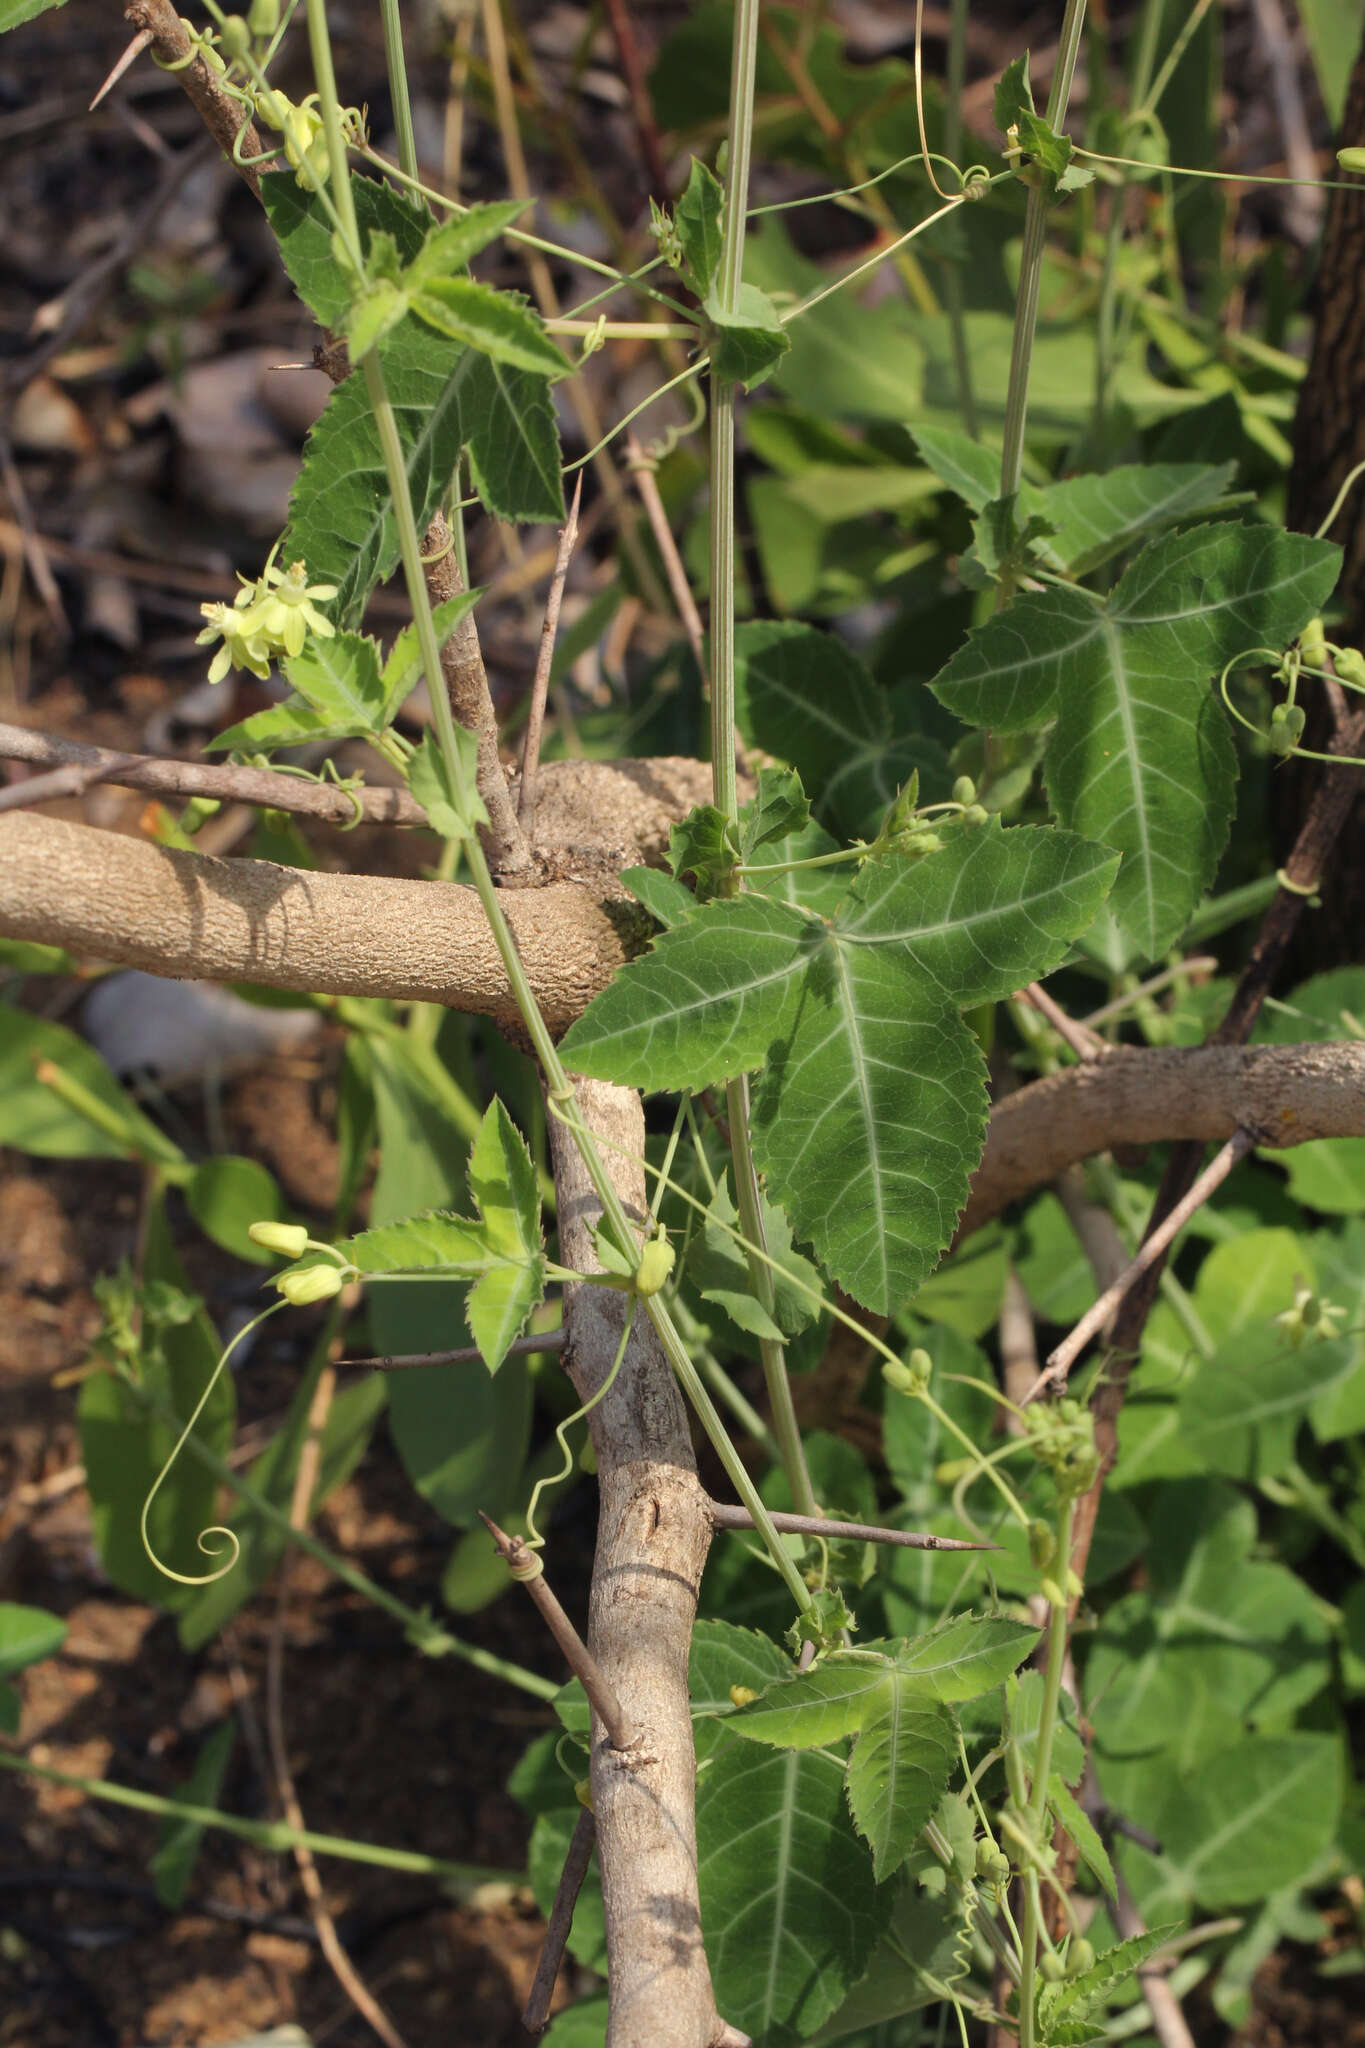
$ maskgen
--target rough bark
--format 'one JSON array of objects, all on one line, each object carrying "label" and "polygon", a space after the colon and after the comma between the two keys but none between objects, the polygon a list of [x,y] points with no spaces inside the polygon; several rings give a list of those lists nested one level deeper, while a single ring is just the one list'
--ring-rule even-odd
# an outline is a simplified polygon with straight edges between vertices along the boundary
[{"label": "rough bark", "polygon": [[[176,67],[175,76],[226,156],[236,163],[241,175],[258,200],[260,167],[249,160],[262,154],[262,140],[242,104],[223,91],[213,70],[198,57],[188,64],[183,63],[191,48],[189,37],[171,0],[133,0],[125,9],[125,18],[137,29],[151,32],[151,51],[163,65]],[[240,149],[235,159],[232,152],[240,137]]]},{"label": "rough bark", "polygon": [[[694,1818],[695,1763],[688,1693],[688,1654],[698,1588],[712,1530],[707,1500],[697,1477],[685,1407],[652,1325],[640,1310],[617,1379],[589,1418],[599,1482],[599,1521],[589,1618],[589,1646],[618,1697],[635,1739],[625,1751],[613,1750],[594,1720],[591,1773],[608,1942],[610,2011],[607,2048],[708,2048],[720,2035],[700,1924]],[[578,1081],[579,1108],[602,1147],[627,1212],[644,1215],[644,1110],[638,1094],[609,1084]],[[611,1370],[627,1311],[626,1296],[582,1285],[565,1293],[566,1364],[582,1399],[590,1397]],[[562,1124],[550,1118],[561,1260],[578,1272],[600,1269],[589,1231],[600,1210],[576,1146]]]},{"label": "rough bark", "polygon": [[1229,1139],[1239,1126],[1252,1129],[1266,1146],[1287,1147],[1321,1137],[1365,1135],[1365,1045],[1336,1043],[1246,1048],[1233,1046],[1124,1050],[1032,1083],[993,1105],[986,1151],[957,1235],[964,1238],[1014,1201],[1051,1182],[1077,1161],[1122,1144],[1141,1145],[1181,1139],[1203,1142]]}]

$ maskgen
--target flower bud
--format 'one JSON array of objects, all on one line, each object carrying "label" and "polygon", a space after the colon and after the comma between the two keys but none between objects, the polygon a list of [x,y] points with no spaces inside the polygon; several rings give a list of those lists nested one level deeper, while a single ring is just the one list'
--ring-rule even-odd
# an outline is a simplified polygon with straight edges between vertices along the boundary
[{"label": "flower bud", "polygon": [[1272,751],[1282,757],[1288,757],[1293,751],[1303,733],[1306,721],[1306,715],[1303,707],[1297,704],[1280,704],[1275,707],[1270,719],[1269,742]]},{"label": "flower bud", "polygon": [[1339,679],[1349,686],[1365,688],[1365,656],[1355,649],[1343,648],[1336,655],[1334,664]]},{"label": "flower bud", "polygon": [[1053,1562],[1057,1548],[1055,1531],[1046,1521],[1034,1520],[1029,1523],[1028,1536],[1030,1556],[1035,1568],[1041,1572],[1046,1570]]},{"label": "flower bud", "polygon": [[729,1687],[729,1696],[732,1703],[736,1708],[743,1708],[754,1702],[760,1696],[754,1689],[736,1684]]},{"label": "flower bud", "polygon": [[342,1273],[335,1265],[320,1264],[295,1272],[284,1273],[275,1280],[274,1285],[285,1299],[293,1306],[302,1307],[334,1297],[341,1292],[344,1282]]},{"label": "flower bud", "polygon": [[667,1282],[675,1264],[675,1250],[667,1236],[662,1234],[653,1238],[643,1247],[634,1280],[635,1291],[642,1296],[651,1296],[660,1292]]},{"label": "flower bud", "polygon": [[260,1221],[249,1226],[248,1235],[252,1242],[290,1259],[299,1259],[307,1248],[308,1234],[305,1226],[286,1224],[275,1221]]},{"label": "flower bud", "polygon": [[985,807],[978,803],[969,804],[963,814],[963,823],[970,828],[975,828],[987,823],[989,815]]},{"label": "flower bud", "polygon": [[266,38],[273,36],[279,24],[279,0],[252,0],[247,19],[252,34],[257,37]]},{"label": "flower bud", "polygon": [[234,62],[244,60],[249,53],[251,46],[251,33],[245,20],[240,15],[232,14],[224,18],[218,33],[218,42],[223,53]]},{"label": "flower bud", "polygon": [[1094,1967],[1096,1958],[1094,1948],[1091,1942],[1083,1937],[1079,1937],[1072,1941],[1067,1960],[1067,1976],[1073,1978],[1082,1975]]},{"label": "flower bud", "polygon": [[1299,635],[1298,646],[1301,657],[1310,666],[1321,667],[1326,655],[1326,644],[1322,619],[1316,616]]},{"label": "flower bud", "polygon": [[955,781],[952,788],[952,800],[965,806],[970,806],[976,801],[976,785],[970,776],[961,775]]},{"label": "flower bud", "polygon": [[1059,1956],[1051,1950],[1046,1950],[1039,1959],[1037,1967],[1039,1976],[1047,1983],[1058,1983],[1062,1981],[1066,1973],[1064,1964]]},{"label": "flower bud", "polygon": [[1359,174],[1365,174],[1365,148],[1358,146],[1350,146],[1337,151],[1337,163],[1342,170]]}]

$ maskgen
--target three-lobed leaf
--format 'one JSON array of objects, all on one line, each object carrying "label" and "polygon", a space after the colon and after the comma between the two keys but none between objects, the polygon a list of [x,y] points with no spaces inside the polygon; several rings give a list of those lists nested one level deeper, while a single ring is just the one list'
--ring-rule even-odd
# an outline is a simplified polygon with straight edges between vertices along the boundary
[{"label": "three-lobed leaf", "polygon": [[953,838],[940,851],[914,863],[895,856],[867,861],[831,919],[753,895],[713,902],[658,939],[651,953],[627,966],[566,1035],[565,1056],[583,1072],[646,1089],[701,1089],[766,1062],[755,1103],[755,1153],[772,1192],[845,1289],[883,1311],[915,1291],[951,1236],[983,1143],[987,1104],[981,1051],[956,1010],[1004,995],[1056,964],[1099,907],[1115,863],[1103,850],[1059,832],[992,825]]},{"label": "three-lobed leaf", "polygon": [[1150,542],[1103,604],[1070,587],[1024,594],[973,634],[932,685],[944,705],[968,722],[1011,733],[1055,722],[1044,763],[1049,795],[1059,821],[1112,847],[1123,856],[1110,907],[1131,939],[1150,958],[1177,937],[1211,878],[1226,839],[1234,802],[1236,762],[1228,725],[1209,681],[1227,664],[1261,647],[1284,647],[1321,608],[1335,582],[1340,552],[1329,544],[1275,529],[1222,523]]}]

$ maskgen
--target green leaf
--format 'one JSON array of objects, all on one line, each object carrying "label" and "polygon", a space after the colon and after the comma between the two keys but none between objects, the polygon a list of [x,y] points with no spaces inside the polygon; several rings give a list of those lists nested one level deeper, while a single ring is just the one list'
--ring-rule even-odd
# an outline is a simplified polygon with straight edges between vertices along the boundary
[{"label": "green leaf", "polygon": [[340,737],[352,734],[370,735],[382,731],[384,694],[380,678],[379,649],[370,637],[342,631],[329,638],[312,635],[299,655],[285,661],[285,672],[295,692],[326,719],[329,735]]},{"label": "green leaf", "polygon": [[565,375],[569,366],[560,350],[546,333],[538,317],[519,295],[500,292],[464,277],[447,277],[425,283],[413,293],[413,312],[439,332],[511,368],[547,377]]},{"label": "green leaf", "polygon": [[0,0],[0,34],[35,18],[41,14],[66,4],[66,0]]},{"label": "green leaf", "polygon": [[[105,1573],[120,1590],[157,1608],[178,1613],[200,1590],[168,1579],[145,1552],[141,1530],[141,1511],[217,1364],[220,1344],[200,1300],[184,1292],[184,1278],[166,1223],[164,1202],[153,1202],[148,1215],[141,1290],[140,1371],[144,1386],[169,1407],[172,1420],[164,1421],[139,1400],[135,1391],[109,1370],[96,1370],[82,1383],[78,1404],[78,1420],[96,1543]],[[174,1570],[193,1575],[213,1568],[197,1542],[202,1531],[215,1523],[219,1481],[186,1448],[173,1464],[152,1505],[147,1529],[154,1555]],[[231,1373],[223,1372],[196,1427],[195,1438],[222,1459],[232,1442],[236,1402]]]},{"label": "green leaf", "polygon": [[684,819],[671,828],[669,836],[669,859],[675,880],[689,873],[695,877],[699,895],[704,898],[717,894],[722,883],[733,872],[737,856],[725,814],[714,803],[697,805]]},{"label": "green leaf", "polygon": [[774,1746],[801,1750],[826,1747],[858,1731],[871,1702],[893,1668],[880,1653],[863,1652],[842,1656],[837,1651],[806,1674],[788,1676],[766,1688],[759,1700],[743,1709],[729,1724],[733,1735]]},{"label": "green leaf", "polygon": [[1335,1838],[1342,1801],[1342,1756],[1338,1736],[1305,1733],[1282,1736],[1254,1736],[1214,1752],[1193,1774],[1171,1783],[1164,1803],[1161,1833],[1168,1878],[1183,1896],[1215,1912],[1247,1904],[1302,1881]]},{"label": "green leaf", "polygon": [[608,2017],[608,2000],[604,1995],[581,2000],[557,2013],[544,2037],[545,2048],[605,2048]]},{"label": "green leaf", "polygon": [[720,261],[723,242],[722,220],[724,189],[705,164],[694,157],[690,165],[688,183],[675,208],[674,224],[689,279],[699,298],[705,300],[711,289]]},{"label": "green leaf", "polygon": [[931,1895],[912,1884],[892,1888],[896,1895],[887,1936],[872,1955],[868,1969],[828,2023],[812,2038],[813,2048],[822,2048],[822,2044],[848,2041],[851,2048],[879,2048],[911,2038],[900,2022],[927,2005],[941,2003],[945,1986],[964,1976],[971,1943],[963,1940],[965,1909],[962,1895],[947,1888]]},{"label": "green leaf", "polygon": [[887,1674],[869,1699],[847,1770],[847,1794],[855,1825],[871,1846],[877,1881],[882,1882],[901,1865],[938,1804],[957,1756],[954,1723],[946,1707],[930,1701],[898,1675]]},{"label": "green leaf", "polygon": [[30,1665],[57,1653],[66,1637],[67,1623],[59,1617],[39,1609],[10,1602],[0,1602],[0,1677],[8,1677]]},{"label": "green leaf", "polygon": [[[74,1031],[17,1007],[0,1003],[0,1143],[38,1156],[68,1158],[138,1156],[154,1164],[173,1165],[183,1162],[181,1151],[140,1110],[120,1086],[99,1054]],[[42,1062],[49,1062],[75,1085],[69,1096],[38,1076]],[[88,1115],[81,1105],[88,1099],[92,1109]]]},{"label": "green leaf", "polygon": [[258,1221],[286,1222],[290,1210],[273,1175],[255,1159],[231,1155],[210,1158],[196,1168],[184,1189],[186,1205],[202,1229],[218,1245],[252,1264],[274,1267],[277,1259],[248,1236],[251,1224]]},{"label": "green leaf", "polygon": [[994,90],[993,110],[996,127],[1003,136],[1018,122],[1021,113],[1035,111],[1029,72],[1029,52],[1024,52],[1009,63]]},{"label": "green leaf", "polygon": [[1351,1215],[1365,1211],[1365,1138],[1316,1139],[1285,1151],[1262,1149],[1260,1156],[1280,1163],[1287,1169],[1289,1192],[1294,1200],[1324,1214]]},{"label": "green leaf", "polygon": [[387,278],[373,282],[351,305],[344,320],[344,330],[350,360],[353,370],[410,310],[410,301],[406,293]]},{"label": "green leaf", "polygon": [[[488,511],[501,518],[562,520],[558,441],[547,381],[465,349],[409,316],[377,348],[402,445],[409,490],[419,530],[424,530],[448,486],[462,448],[467,448],[477,488]],[[399,554],[383,454],[364,376],[349,376],[337,387],[310,435],[291,502],[285,559],[304,558],[313,578],[338,585],[337,617],[347,623],[358,617],[370,589],[396,566]]]},{"label": "green leaf", "polygon": [[[1037,1769],[1037,1739],[1044,1706],[1045,1684],[1043,1673],[1030,1669],[1007,1683],[1001,1719],[1002,1736],[1008,1731],[1017,1748],[1019,1760],[1029,1776]],[[1078,1786],[1085,1771],[1085,1750],[1077,1731],[1075,1703],[1064,1687],[1054,1728],[1051,1761],[1053,1773],[1066,1785]]]},{"label": "green leaf", "polygon": [[1274,1323],[1240,1332],[1200,1367],[1180,1398],[1175,1422],[1182,1443],[1203,1468],[1252,1482],[1282,1474],[1293,1460],[1296,1436],[1311,1403],[1349,1376],[1356,1367],[1355,1347],[1348,1337],[1295,1346]]},{"label": "green leaf", "polygon": [[759,769],[757,795],[739,809],[739,838],[741,855],[747,862],[760,847],[801,832],[809,821],[810,807],[796,771],[763,767]]},{"label": "green leaf", "polygon": [[852,745],[884,746],[890,732],[888,703],[863,663],[840,638],[796,621],[742,623],[736,630],[736,718],[746,739],[796,767],[806,790],[818,796]]},{"label": "green leaf", "polygon": [[810,1294],[791,1284],[790,1276],[819,1291],[819,1270],[793,1249],[791,1226],[782,1211],[760,1197],[767,1248],[774,1265],[772,1272],[775,1300],[771,1317],[760,1305],[753,1292],[746,1252],[730,1233],[738,1227],[738,1217],[726,1180],[719,1182],[709,1205],[707,1216],[689,1251],[686,1271],[704,1298],[722,1309],[737,1326],[755,1336],[785,1343],[812,1324],[818,1311]]},{"label": "green leaf", "polygon": [[697,908],[697,900],[690,890],[671,876],[648,867],[630,867],[621,871],[620,881],[665,930],[688,920]]},{"label": "green leaf", "polygon": [[[191,1818],[175,1819],[167,1817],[160,1825],[158,1845],[148,1864],[159,1902],[173,1911],[183,1906],[206,1825]],[[199,1749],[192,1772],[179,1794],[170,1795],[189,1806],[216,1807],[237,1731],[234,1720],[227,1719],[211,1732]]]},{"label": "green leaf", "polygon": [[1109,1856],[1097,1829],[1059,1775],[1054,1773],[1049,1781],[1048,1796],[1057,1818],[1075,1846],[1079,1855],[1110,1899],[1116,1898],[1116,1881]]},{"label": "green leaf", "polygon": [[[298,295],[324,327],[340,328],[352,304],[352,283],[333,250],[331,224],[319,195],[300,187],[292,171],[265,172],[260,179],[262,199],[286,269]],[[393,186],[352,175],[351,188],[359,227],[367,248],[374,234],[390,235],[402,262],[412,261],[420,251],[431,225],[431,215],[423,203],[398,192]]]},{"label": "green leaf", "polygon": [[[551,1910],[580,1807],[569,1789],[570,1803],[538,1816],[533,1828],[528,1857],[528,1872],[538,1907],[547,1916]],[[606,1970],[606,1942],[605,1919],[598,1859],[593,1856],[578,1896],[567,1944],[570,1953],[582,1967],[603,1974]]]},{"label": "green leaf", "polygon": [[[336,1249],[364,1275],[416,1271],[469,1279],[486,1267],[492,1254],[486,1235],[479,1225],[448,1212],[434,1210],[376,1227],[336,1242]],[[318,1260],[311,1255],[301,1265],[314,1265]]]},{"label": "green leaf", "polygon": [[703,1934],[718,2008],[731,2023],[772,2048],[790,2048],[827,2018],[859,1978],[888,1920],[894,1893],[876,1886],[870,1859],[848,1821],[840,1763],[817,1754],[775,1753],[734,1743],[714,1758],[699,1777],[696,1805],[698,1866]]},{"label": "green leaf", "polygon": [[1227,723],[1209,681],[1230,661],[1260,645],[1286,646],[1328,598],[1340,563],[1332,546],[1277,529],[1223,523],[1149,543],[1102,606],[1076,590],[1061,588],[1023,595],[972,635],[932,685],[942,702],[965,721],[1012,733],[1056,721],[1044,764],[1053,809],[1062,822],[1111,846],[1124,855],[1111,907],[1123,928],[1152,957],[1176,938],[1214,872],[1232,815],[1236,762]]},{"label": "green leaf", "polygon": [[[524,1495],[520,1485],[531,1432],[531,1384],[528,1361],[514,1356],[493,1376],[482,1361],[409,1369],[388,1377],[390,1428],[403,1465],[417,1490],[447,1522],[461,1528],[472,1523],[480,1506],[492,1512]],[[380,1141],[380,1167],[370,1210],[376,1222],[400,1221],[416,1203],[463,1199],[469,1139],[465,1105],[452,1096],[452,1083],[439,1057],[424,1069],[395,1044],[375,1040],[371,1045]],[[463,1289],[458,1279],[438,1278],[429,1283],[371,1281],[366,1290],[372,1339],[377,1349],[409,1354],[464,1344]],[[483,1232],[464,1222],[461,1227],[482,1245]]]},{"label": "green leaf", "polygon": [[938,853],[911,864],[894,857],[867,862],[831,923],[750,895],[706,905],[686,924],[661,936],[650,954],[629,964],[574,1025],[563,1043],[566,1058],[583,1072],[648,1089],[702,1088],[769,1059],[755,1105],[755,1156],[801,1237],[809,1239],[840,1283],[869,1306],[884,1310],[922,1283],[953,1231],[984,1136],[986,1104],[980,1047],[952,1009],[1000,997],[1055,964],[1097,910],[1114,865],[1099,849],[1043,829],[988,827],[956,837]]},{"label": "green leaf", "polygon": [[464,790],[457,789],[449,772],[446,759],[434,733],[429,730],[409,761],[407,773],[410,791],[425,810],[432,826],[443,838],[464,840],[473,838],[479,825],[488,823],[488,814],[477,788],[478,740],[473,732],[458,724],[454,729],[455,744],[463,773]]},{"label": "green leaf", "polygon": [[[382,724],[387,727],[393,721],[410,691],[415,687],[421,673],[422,659],[416,622],[403,628],[396,638],[384,663],[381,678],[383,709]],[[433,622],[438,649],[443,648],[456,628],[484,594],[482,588],[463,592],[433,607]]]},{"label": "green leaf", "polygon": [[1235,476],[1234,463],[1124,465],[1100,475],[1081,475],[1027,492],[1027,504],[1055,522],[1057,530],[1048,545],[1073,577],[1083,577],[1146,534],[1206,510],[1226,494]]},{"label": "green leaf", "polygon": [[[1307,1585],[1282,1565],[1249,1561],[1256,1523],[1251,1506],[1221,1482],[1192,1478],[1163,1486],[1152,1507],[1148,1589],[1127,1595],[1107,1611],[1092,1641],[1084,1678],[1089,1712],[1101,1750],[1114,1755],[1139,1755],[1180,1745],[1198,1725],[1204,1701],[1254,1722],[1281,1722],[1330,1679],[1329,1627]],[[1221,1741],[1209,1720],[1211,1745]]]},{"label": "green leaf", "polygon": [[482,1217],[489,1244],[499,1255],[516,1258],[538,1257],[542,1247],[539,1191],[535,1169],[525,1142],[500,1098],[495,1097],[485,1114],[470,1154],[468,1169],[470,1187]]},{"label": "green leaf", "polygon": [[251,754],[307,745],[313,742],[338,737],[330,720],[298,696],[292,696],[282,703],[267,708],[210,737],[206,744],[210,751],[236,751]]},{"label": "green leaf", "polygon": [[979,1697],[997,1687],[1024,1661],[1037,1641],[1039,1631],[1030,1625],[1000,1618],[965,1615],[954,1618],[921,1638],[896,1648],[895,1668],[909,1682],[943,1702],[961,1702]]},{"label": "green leaf", "polygon": [[1176,1926],[1166,1926],[1144,1931],[1104,1951],[1089,1970],[1056,1985],[1040,1985],[1038,2004],[1039,2016],[1049,2028],[1049,2039],[1055,2022],[1064,2018],[1079,2020],[1089,2015],[1150,1956],[1180,1931]]},{"label": "green leaf", "polygon": [[717,380],[741,383],[747,391],[766,379],[791,346],[791,339],[772,300],[753,283],[741,283],[735,308],[721,308],[714,288],[706,295],[705,310],[713,331],[711,350],[711,373]]},{"label": "green leaf", "polygon": [[738,1711],[730,1689],[738,1686],[756,1692],[792,1674],[791,1660],[778,1644],[760,1632],[717,1619],[700,1619],[694,1624],[689,1655],[689,1685],[694,1738],[699,1763],[712,1755],[725,1739],[723,1724]]},{"label": "green leaf", "polygon": [[417,255],[408,264],[403,281],[412,290],[466,269],[474,257],[506,231],[525,210],[529,200],[510,199],[505,201],[475,205],[433,227]]}]

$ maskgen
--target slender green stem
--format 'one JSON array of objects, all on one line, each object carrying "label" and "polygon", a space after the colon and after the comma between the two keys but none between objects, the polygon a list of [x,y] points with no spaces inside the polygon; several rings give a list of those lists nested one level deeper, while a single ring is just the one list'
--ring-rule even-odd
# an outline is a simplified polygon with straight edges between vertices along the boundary
[{"label": "slender green stem", "polygon": [[42,1765],[21,1754],[0,1749],[0,1766],[83,1792],[86,1796],[164,1818],[228,1832],[270,1851],[285,1853],[298,1848],[393,1870],[439,1878],[466,1887],[490,1883],[520,1882],[522,1874],[480,1865],[455,1863],[421,1854],[293,1828],[282,1822],[256,1821],[102,1779],[87,1778]]},{"label": "slender green stem", "polygon": [[400,164],[405,175],[414,179],[418,176],[418,164],[404,52],[399,0],[380,0],[388,77]]},{"label": "slender green stem", "polygon": [[[1034,1839],[1040,1839],[1045,1820],[1053,1747],[1058,1716],[1068,1623],[1065,1584],[1071,1553],[1075,1501],[1068,1495],[1059,1506],[1057,1568],[1061,1578],[1061,1598],[1052,1604],[1048,1630],[1048,1653],[1043,1697],[1036,1737],[1035,1756],[1028,1811]],[[1023,1921],[1021,1931],[1022,1968],[1019,1988],[1020,2048],[1034,2048],[1034,1985],[1041,1921],[1038,1877],[1036,1867],[1025,1872]]]},{"label": "slender green stem", "polygon": [[348,155],[341,119],[341,106],[335,76],[326,13],[326,0],[306,0],[306,13],[315,86],[318,92],[331,173],[332,201],[336,208],[342,234],[350,246],[349,253],[358,273],[364,268],[353,196],[350,185]]},{"label": "slender green stem", "polygon": [[[1050,198],[1046,191],[1037,186],[1028,191],[1004,428],[1001,487],[1002,498],[1017,493],[1021,478],[1030,366],[1038,317],[1043,255]],[[1084,26],[1086,0],[1067,0],[1055,70],[1046,110],[1047,123],[1056,130],[1065,112]]]},{"label": "slender green stem", "polygon": [[[782,1464],[792,1491],[796,1513],[814,1517],[820,1513],[805,1458],[800,1427],[795,1411],[782,1342],[770,1338],[759,1337],[760,1361]],[[731,1132],[736,1184],[736,1202],[741,1228],[749,1239],[766,1250],[766,1238],[756,1171],[749,1141],[749,1102],[747,1076],[740,1076],[727,1084],[727,1109]],[[750,1284],[759,1305],[773,1322],[776,1304],[775,1278],[770,1258],[748,1258]],[[733,1143],[737,1132],[744,1132],[744,1145]]]},{"label": "slender green stem", "polygon": [[[1124,236],[1126,201],[1131,180],[1125,178],[1109,195],[1109,213],[1103,254],[1097,316],[1094,407],[1091,428],[1091,443],[1097,460],[1101,458],[1109,386],[1116,364],[1115,333],[1116,327],[1118,260]],[[1130,90],[1130,103],[1135,110],[1142,110],[1149,89],[1165,0],[1145,0]]]},{"label": "slender green stem", "polygon": [[[555,1682],[455,1637],[424,1614],[394,1596],[306,1530],[295,1528],[286,1512],[256,1490],[195,1435],[189,1435],[183,1448],[244,1502],[259,1517],[281,1532],[286,1541],[313,1556],[340,1580],[397,1621],[413,1641],[428,1654],[450,1654],[541,1699],[552,1699],[560,1688]],[[169,1406],[125,1370],[119,1377],[137,1402],[173,1426],[178,1420]]]},{"label": "slender green stem", "polygon": [[[711,381],[710,640],[712,777],[715,804],[733,826],[739,816],[735,748],[735,383],[713,374]],[[723,215],[723,241],[717,295],[723,311],[737,309],[742,277],[759,24],[759,0],[739,0],[735,10],[729,126],[729,153]],[[761,1338],[760,1355],[776,1438],[797,1511],[808,1516],[819,1512],[806,1464],[781,1343]],[[751,1138],[747,1081],[742,1077],[727,1084],[727,1101],[738,1212],[745,1237],[767,1251]],[[750,1287],[771,1319],[775,1298],[771,1265],[766,1259],[747,1253]]]}]

